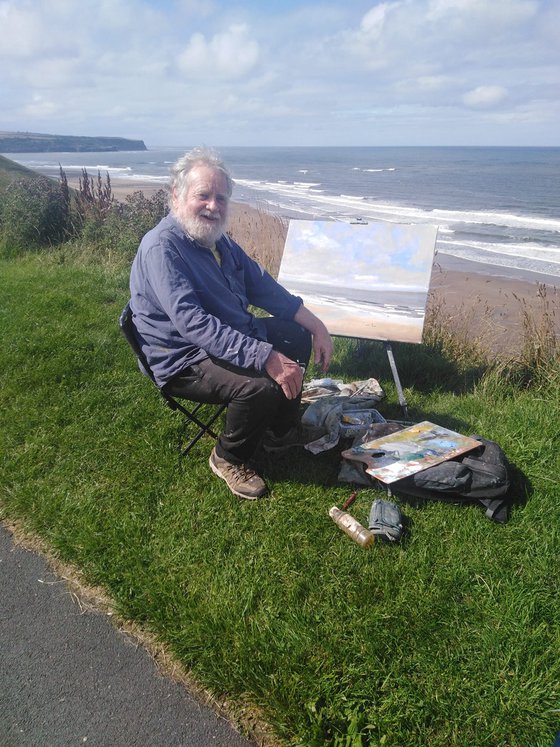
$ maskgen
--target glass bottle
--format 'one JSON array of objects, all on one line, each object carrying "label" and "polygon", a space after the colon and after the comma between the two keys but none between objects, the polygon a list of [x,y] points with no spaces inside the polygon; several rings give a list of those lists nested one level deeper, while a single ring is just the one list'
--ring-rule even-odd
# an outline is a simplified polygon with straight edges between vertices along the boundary
[{"label": "glass bottle", "polygon": [[333,505],[329,511],[329,515],[338,526],[354,541],[363,548],[368,547],[374,542],[375,536],[371,531],[359,523],[352,515],[334,506]]}]

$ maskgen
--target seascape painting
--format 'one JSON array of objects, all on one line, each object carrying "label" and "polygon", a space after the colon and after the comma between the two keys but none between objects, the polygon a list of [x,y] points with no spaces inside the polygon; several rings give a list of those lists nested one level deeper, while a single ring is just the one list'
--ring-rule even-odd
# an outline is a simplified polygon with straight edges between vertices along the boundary
[{"label": "seascape painting", "polygon": [[393,223],[290,220],[278,281],[291,292],[301,297],[308,308],[323,320],[332,335],[369,339],[417,343],[421,342],[437,233],[437,227],[429,224],[399,224]]}]

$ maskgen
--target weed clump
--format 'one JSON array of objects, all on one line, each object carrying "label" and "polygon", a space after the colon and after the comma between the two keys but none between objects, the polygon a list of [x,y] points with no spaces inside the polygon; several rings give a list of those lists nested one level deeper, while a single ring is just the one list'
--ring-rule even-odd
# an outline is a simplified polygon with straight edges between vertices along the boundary
[{"label": "weed clump", "polygon": [[66,238],[70,211],[68,195],[62,186],[40,175],[37,179],[16,179],[5,189],[0,202],[0,244],[4,256],[15,255],[25,251],[34,251],[42,247],[47,247],[58,244]]},{"label": "weed clump", "polygon": [[16,179],[0,195],[0,243],[5,257],[65,243],[72,253],[97,262],[108,257],[119,264],[130,260],[144,234],[167,213],[167,192],[162,189],[148,197],[139,191],[127,196],[123,203],[114,198],[109,173],[103,178],[99,170],[95,179],[83,168],[77,190],[70,189],[65,172],[60,168],[59,182],[40,176],[34,179]]}]

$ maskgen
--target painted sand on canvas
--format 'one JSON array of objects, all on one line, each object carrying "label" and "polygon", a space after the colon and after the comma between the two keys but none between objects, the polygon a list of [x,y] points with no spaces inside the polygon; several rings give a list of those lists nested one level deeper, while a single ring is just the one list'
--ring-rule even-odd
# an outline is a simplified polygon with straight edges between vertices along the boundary
[{"label": "painted sand on canvas", "polygon": [[427,421],[422,422],[383,437],[366,442],[353,447],[341,455],[347,459],[365,462],[367,466],[365,471],[369,474],[385,483],[391,483],[457,456],[480,446],[478,441]]},{"label": "painted sand on canvas", "polygon": [[437,232],[437,226],[384,223],[355,224],[331,221],[291,220],[289,226],[278,278],[279,282],[293,293],[303,298],[306,307],[322,319],[331,334],[359,338],[417,343],[421,342]]}]

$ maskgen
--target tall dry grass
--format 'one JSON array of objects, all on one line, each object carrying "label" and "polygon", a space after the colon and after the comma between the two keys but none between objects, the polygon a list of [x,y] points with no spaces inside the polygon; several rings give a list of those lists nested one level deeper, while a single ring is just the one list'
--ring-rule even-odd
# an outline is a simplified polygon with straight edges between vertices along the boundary
[{"label": "tall dry grass", "polygon": [[[475,366],[491,364],[502,372],[523,371],[524,378],[532,378],[532,372],[543,370],[558,355],[558,338],[559,320],[556,310],[558,303],[558,290],[536,283],[536,291],[530,298],[508,291],[501,296],[499,305],[493,304],[480,292],[472,294],[458,302],[445,295],[450,292],[442,288],[432,288],[428,296],[423,341],[427,345],[434,347],[461,365]],[[239,203],[231,203],[229,234],[276,278],[279,270],[289,222],[287,218],[272,214],[263,207],[253,207]]]},{"label": "tall dry grass", "polygon": [[255,208],[239,203],[231,203],[228,232],[233,239],[254,259],[258,261],[272,276],[277,278],[287,233],[288,220],[280,216],[272,214],[259,207]]},{"label": "tall dry grass", "polygon": [[525,366],[533,366],[539,368],[548,361],[556,357],[559,347],[558,336],[557,332],[559,319],[557,314],[558,302],[558,291],[554,289],[548,289],[546,285],[539,283],[537,287],[537,303],[529,305],[526,299],[514,295],[519,304],[521,312],[523,331],[523,347],[521,351],[521,359]]}]

